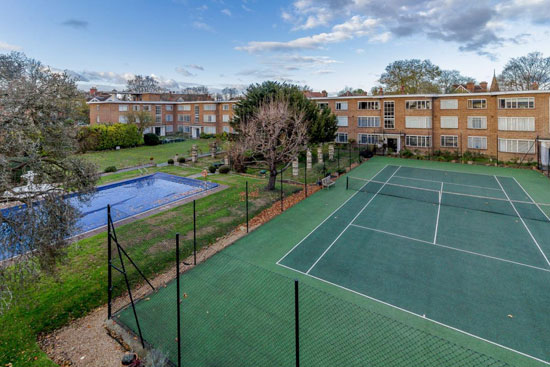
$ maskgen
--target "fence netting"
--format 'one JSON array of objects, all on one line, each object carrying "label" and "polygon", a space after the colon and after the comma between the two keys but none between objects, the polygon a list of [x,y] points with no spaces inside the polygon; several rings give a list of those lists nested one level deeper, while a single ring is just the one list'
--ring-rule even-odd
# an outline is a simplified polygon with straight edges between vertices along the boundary
[{"label": "fence netting", "polygon": [[[181,366],[296,366],[295,280],[221,252],[180,276],[181,304]],[[427,331],[373,311],[366,305],[345,300],[301,281],[299,285],[299,332],[300,366],[509,366],[503,362],[435,335]],[[165,354],[174,365],[178,365],[176,282],[173,280],[137,301],[136,310],[143,335],[148,346]],[[126,307],[113,316],[116,321],[137,335],[137,327],[131,307]]]}]

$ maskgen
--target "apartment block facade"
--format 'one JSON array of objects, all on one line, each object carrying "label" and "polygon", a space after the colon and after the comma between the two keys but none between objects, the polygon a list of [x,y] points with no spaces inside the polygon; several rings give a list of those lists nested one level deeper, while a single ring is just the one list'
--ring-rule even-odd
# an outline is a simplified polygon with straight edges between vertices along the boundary
[{"label": "apartment block facade", "polygon": [[[374,144],[388,147],[397,152],[406,149],[427,153],[438,150],[462,153],[466,151],[475,152],[503,160],[521,159],[536,160],[540,143],[550,150],[550,91],[532,90],[520,92],[499,92],[405,95],[374,95],[329,97],[324,94],[308,97],[321,107],[330,109],[338,118],[337,142],[344,143],[354,141],[361,145]],[[236,101],[197,101],[157,100],[144,94],[137,100],[123,101],[112,98],[102,101],[90,101],[90,120],[92,124],[97,123],[127,122],[126,114],[130,111],[149,111],[156,123],[148,130],[162,136],[178,132],[186,132],[196,139],[202,133],[214,134],[224,132],[232,132],[230,125]]]}]

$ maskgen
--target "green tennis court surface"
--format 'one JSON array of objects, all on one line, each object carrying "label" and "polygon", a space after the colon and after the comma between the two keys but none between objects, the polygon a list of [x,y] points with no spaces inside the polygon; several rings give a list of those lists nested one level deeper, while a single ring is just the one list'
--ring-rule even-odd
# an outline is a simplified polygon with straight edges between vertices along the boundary
[{"label": "green tennis court surface", "polygon": [[278,261],[280,265],[442,324],[543,360],[549,360],[550,333],[547,328],[550,324],[548,305],[550,300],[550,224],[547,205],[536,203],[514,178],[391,165],[386,165],[370,180],[349,177],[348,188],[356,193]]},{"label": "green tennis court surface", "polygon": [[[550,318],[545,306],[550,303],[550,267],[546,258],[550,252],[550,223],[547,217],[550,200],[550,180],[532,171],[383,158],[374,158],[353,170],[348,181],[341,179],[329,190],[323,190],[296,205],[181,277],[182,307],[182,360],[184,366],[287,366],[295,364],[294,325],[294,279],[300,280],[300,353],[302,366],[543,366],[550,360]],[[174,364],[177,356],[176,329],[176,287],[174,280],[137,303],[136,308],[145,342],[166,354]],[[131,307],[116,313],[115,321],[138,334]]]}]

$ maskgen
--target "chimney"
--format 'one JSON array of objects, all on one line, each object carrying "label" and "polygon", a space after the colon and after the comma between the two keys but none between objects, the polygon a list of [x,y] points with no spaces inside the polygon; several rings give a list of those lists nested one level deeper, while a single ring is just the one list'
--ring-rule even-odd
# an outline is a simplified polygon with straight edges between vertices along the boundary
[{"label": "chimney", "polygon": [[401,94],[405,94],[405,89],[404,85],[401,85]]},{"label": "chimney", "polygon": [[90,92],[89,92],[91,96],[95,96],[97,93],[97,89],[96,87],[92,87],[91,89],[90,87]]},{"label": "chimney", "polygon": [[327,91],[325,90],[324,90],[321,92],[323,97],[327,97],[328,95]]},{"label": "chimney", "polygon": [[383,89],[381,86],[379,89],[379,95],[383,95],[384,93]]},{"label": "chimney", "polygon": [[474,92],[475,88],[475,83],[472,81],[468,81],[466,85],[466,89],[470,92]]},{"label": "chimney", "polygon": [[539,88],[539,86],[537,82],[536,81],[532,83],[531,86],[531,90],[538,90]]},{"label": "chimney", "polygon": [[488,84],[486,81],[482,81],[480,84],[481,89],[483,89],[480,91],[484,92],[487,92],[487,88]]}]

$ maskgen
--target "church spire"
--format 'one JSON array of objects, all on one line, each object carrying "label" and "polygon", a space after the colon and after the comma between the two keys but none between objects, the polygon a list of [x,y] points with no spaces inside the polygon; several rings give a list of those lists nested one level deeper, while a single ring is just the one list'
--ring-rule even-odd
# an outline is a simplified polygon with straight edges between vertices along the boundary
[{"label": "church spire", "polygon": [[494,72],[493,77],[490,88],[490,92],[499,92],[500,90],[496,76],[496,73],[494,69]]}]

